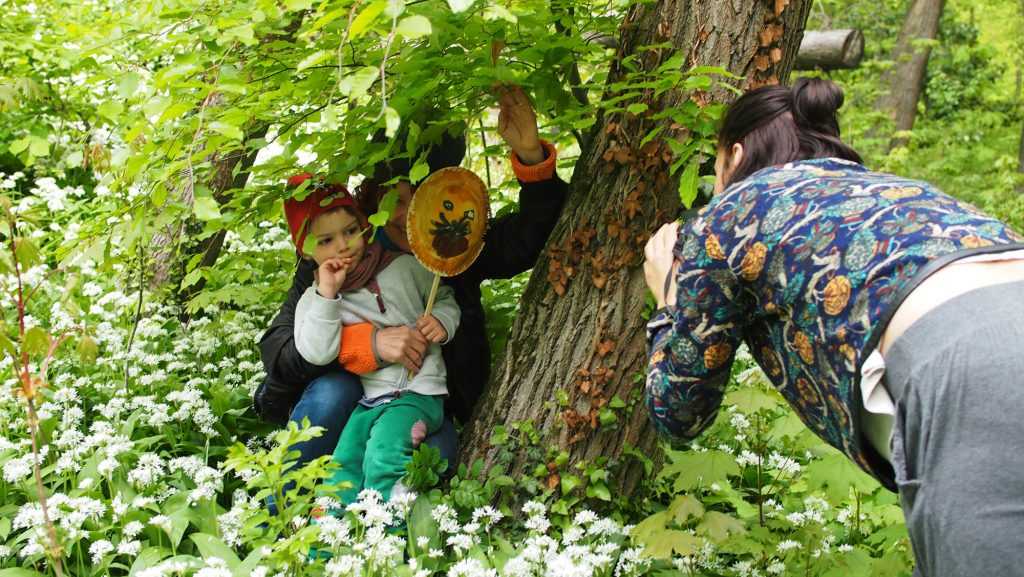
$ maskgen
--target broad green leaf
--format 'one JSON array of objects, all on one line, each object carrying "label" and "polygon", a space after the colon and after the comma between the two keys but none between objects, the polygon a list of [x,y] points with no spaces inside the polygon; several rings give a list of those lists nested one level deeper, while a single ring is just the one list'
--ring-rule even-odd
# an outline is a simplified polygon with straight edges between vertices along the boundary
[{"label": "broad green leaf", "polygon": [[98,357],[99,350],[97,342],[91,337],[87,335],[83,335],[79,340],[79,359],[85,364],[92,362]]},{"label": "broad green leaf", "polygon": [[457,13],[463,12],[472,6],[475,0],[446,0],[452,12]]},{"label": "broad green leaf", "polygon": [[682,494],[677,496],[669,507],[668,513],[674,522],[681,525],[685,524],[691,518],[700,518],[704,515],[705,509],[700,500],[690,494]]},{"label": "broad green leaf", "polygon": [[408,39],[418,38],[430,34],[432,30],[430,21],[425,17],[421,15],[413,15],[404,18],[399,21],[396,27],[396,32],[400,35]]},{"label": "broad green leaf", "polygon": [[370,88],[379,76],[379,68],[374,66],[366,66],[351,74],[344,76],[338,87],[348,95],[349,99],[353,100],[366,94]]},{"label": "broad green leaf", "polygon": [[240,140],[244,139],[244,134],[242,130],[236,126],[220,121],[214,121],[209,124],[210,129],[229,138]]},{"label": "broad green leaf", "polygon": [[492,4],[486,8],[483,15],[486,20],[503,20],[512,24],[516,24],[518,22],[518,18],[506,8],[498,4]]},{"label": "broad green leaf", "polygon": [[29,146],[29,151],[33,156],[40,157],[44,157],[49,155],[49,145],[46,138],[33,137]]},{"label": "broad green leaf", "polygon": [[429,165],[421,158],[410,170],[409,178],[412,183],[415,184],[419,182],[429,174]]},{"label": "broad green leaf", "polygon": [[286,9],[293,11],[298,11],[305,10],[309,9],[312,5],[312,0],[284,0],[283,3]]},{"label": "broad green leaf", "polygon": [[220,208],[216,200],[210,197],[200,196],[194,199],[193,210],[196,217],[200,220],[207,221],[221,218]]},{"label": "broad green leaf", "polygon": [[636,103],[629,105],[626,109],[628,113],[636,115],[642,113],[648,109],[648,104],[640,102],[642,103]]},{"label": "broad green leaf", "polygon": [[427,495],[421,494],[416,499],[413,504],[409,514],[409,530],[410,542],[414,543],[421,537],[428,537],[430,543],[427,548],[437,548],[440,544],[439,532],[437,524],[432,515],[433,508],[430,499]]},{"label": "broad green leaf", "polygon": [[878,482],[858,467],[843,454],[836,452],[810,463],[803,468],[803,476],[810,490],[824,488],[828,499],[834,503],[849,498],[851,489],[865,493],[872,492],[879,486]]},{"label": "broad green leaf", "polygon": [[566,473],[561,475],[561,490],[563,494],[567,494],[580,485],[581,481],[576,476]]},{"label": "broad green leaf", "polygon": [[680,201],[684,207],[688,209],[692,207],[693,203],[697,196],[698,190],[698,165],[694,162],[690,162],[680,176],[678,189]]},{"label": "broad green leaf", "polygon": [[17,155],[24,151],[28,148],[31,141],[29,137],[19,139],[15,140],[10,144],[8,148],[9,152],[13,155]]},{"label": "broad green leaf", "polygon": [[831,556],[828,560],[828,569],[820,574],[824,577],[860,577],[866,575],[880,574],[872,571],[873,560],[867,552],[859,548],[854,548],[853,550],[845,552],[840,552]]},{"label": "broad green leaf", "polygon": [[386,1],[378,0],[366,6],[353,20],[349,32],[350,39],[358,38],[367,28],[384,10],[387,6]]},{"label": "broad green leaf", "polygon": [[666,511],[662,511],[651,515],[639,523],[630,531],[630,535],[644,541],[665,530],[670,519],[670,514]]},{"label": "broad green leaf", "polygon": [[49,333],[41,327],[31,327],[24,333],[23,342],[24,351],[31,355],[44,354],[48,351],[51,342]]},{"label": "broad green leaf", "polygon": [[266,553],[266,548],[262,547],[255,547],[244,560],[236,566],[232,572],[232,577],[249,577],[259,565]]},{"label": "broad green leaf", "polygon": [[238,566],[241,562],[235,553],[219,538],[210,534],[198,533],[194,533],[188,536],[195,544],[204,558],[217,557],[224,560],[227,564],[229,569],[233,569]]},{"label": "broad green leaf", "polygon": [[17,356],[16,348],[14,343],[6,334],[7,327],[3,325],[0,329],[0,351],[5,357],[8,356],[13,359]]},{"label": "broad green leaf", "polygon": [[674,489],[678,492],[690,491],[701,486],[706,487],[731,475],[739,475],[740,469],[733,456],[721,450],[709,450],[704,452],[678,452],[671,455],[672,463],[661,473],[665,476],[675,475]]},{"label": "broad green leaf", "polygon": [[729,515],[716,511],[709,511],[703,517],[696,529],[697,534],[707,535],[710,540],[717,544],[724,543],[731,534],[742,534],[746,532],[746,527],[741,521]]},{"label": "broad green leaf", "polygon": [[724,405],[734,405],[743,413],[751,414],[763,409],[770,409],[782,405],[782,402],[777,397],[770,394],[759,387],[747,386],[731,392],[727,394],[723,402]]},{"label": "broad green leaf", "polygon": [[668,560],[676,556],[688,556],[701,548],[704,544],[703,540],[684,531],[674,530],[665,530],[652,536],[643,542],[645,552],[656,558]]},{"label": "broad green leaf", "polygon": [[26,568],[9,568],[0,570],[0,577],[46,577],[47,574]]},{"label": "broad green leaf", "polygon": [[385,108],[385,133],[388,138],[393,137],[399,128],[401,121],[399,114],[396,110],[389,106]]},{"label": "broad green leaf", "polygon": [[295,72],[299,72],[322,62],[331,56],[333,52],[321,50],[312,53],[300,61],[296,66]]}]

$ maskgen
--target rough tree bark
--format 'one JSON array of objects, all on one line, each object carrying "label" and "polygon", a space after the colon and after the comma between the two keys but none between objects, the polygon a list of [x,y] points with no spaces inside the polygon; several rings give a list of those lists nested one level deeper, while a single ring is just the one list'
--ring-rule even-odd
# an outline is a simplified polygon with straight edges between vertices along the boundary
[{"label": "rough tree bark", "polygon": [[[725,102],[735,96],[720,86],[711,93],[668,92],[655,98],[648,93],[620,105],[642,100],[649,108],[640,116],[617,114],[599,118],[578,161],[563,214],[532,274],[507,345],[475,415],[463,432],[462,461],[484,458],[487,469],[496,464],[500,450],[489,443],[494,426],[532,421],[540,436],[541,449],[569,450],[571,460],[561,470],[551,461],[548,486],[556,486],[560,471],[580,474],[572,465],[582,461],[599,464],[599,458],[624,459],[627,445],[651,455],[657,442],[644,408],[642,376],[646,366],[644,315],[646,290],[641,267],[643,244],[657,226],[676,217],[681,209],[676,184],[666,175],[672,152],[664,140],[656,139],[637,149],[640,140],[658,123],[649,118],[659,111],[693,101],[702,106],[711,100]],[[637,48],[670,42],[687,56],[686,66],[720,66],[744,78],[742,88],[774,83],[789,76],[810,8],[810,0],[775,0],[748,2],[729,0],[664,0],[633,5],[623,23],[619,62],[612,67],[610,83],[623,79],[622,56],[639,55],[632,63],[647,70],[655,70],[672,51]],[[643,467],[631,466],[618,468],[609,484],[629,491],[643,475]],[[627,402],[627,408],[615,410],[615,426],[600,425],[601,413],[615,397]],[[685,140],[686,129],[673,124],[661,135]],[[522,450],[512,473],[527,464]]]},{"label": "rough tree bark", "polygon": [[[946,0],[912,0],[911,4],[892,55],[893,65],[883,76],[883,92],[876,101],[875,108],[880,111],[888,113],[893,121],[897,132],[912,130],[916,114],[917,104],[923,89],[924,79],[931,47],[927,41],[934,40],[937,36],[942,13]],[[893,137],[890,142],[890,149],[907,145],[906,137]]]}]

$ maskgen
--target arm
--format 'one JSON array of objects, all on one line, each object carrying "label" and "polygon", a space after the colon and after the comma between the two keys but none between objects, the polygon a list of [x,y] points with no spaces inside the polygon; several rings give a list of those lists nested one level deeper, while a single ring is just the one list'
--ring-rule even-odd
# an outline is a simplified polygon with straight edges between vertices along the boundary
[{"label": "arm", "polygon": [[296,307],[295,318],[294,338],[297,351],[308,362],[315,365],[326,365],[338,358],[341,342],[341,298],[327,299],[318,293],[315,282],[301,297]]},{"label": "arm", "polygon": [[566,197],[567,185],[555,175],[556,151],[553,146],[539,139],[536,116],[527,97],[518,86],[496,86],[500,92],[499,103],[498,131],[510,149],[513,170],[521,186],[518,212],[490,221],[482,252],[474,263],[465,273],[479,282],[491,278],[509,278],[533,267],[558,219]]},{"label": "arm", "polygon": [[269,378],[275,381],[301,390],[307,383],[326,372],[326,367],[314,365],[302,358],[295,346],[294,333],[295,308],[301,296],[312,283],[316,265],[311,261],[301,260],[298,265],[285,302],[261,339],[259,346],[265,369]]},{"label": "arm", "polygon": [[[649,367],[646,385],[648,413],[657,431],[678,441],[687,441],[697,436],[713,422],[722,400],[742,331],[744,312],[735,278],[724,259],[714,259],[706,254],[702,234],[702,222],[687,223],[679,239],[680,252],[687,255],[696,254],[689,262],[678,262],[673,255],[677,304],[658,309],[647,324]],[[660,235],[654,235],[646,251],[648,260],[665,260],[664,247],[653,247]],[[650,288],[660,302],[665,302],[663,281],[661,276]]]}]

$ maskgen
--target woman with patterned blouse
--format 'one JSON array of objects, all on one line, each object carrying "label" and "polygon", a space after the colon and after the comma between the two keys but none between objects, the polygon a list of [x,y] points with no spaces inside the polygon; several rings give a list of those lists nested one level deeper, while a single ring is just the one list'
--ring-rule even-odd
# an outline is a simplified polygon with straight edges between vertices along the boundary
[{"label": "woman with patterned blouse", "polygon": [[715,198],[690,221],[665,225],[648,241],[644,274],[660,308],[647,325],[650,362],[646,388],[649,414],[658,432],[680,441],[693,439],[712,423],[721,403],[737,348],[743,341],[778,391],[812,430],[901,497],[919,575],[1024,575],[1024,354],[1024,250],[1023,237],[1003,223],[923,182],[867,171],[856,152],[840,140],[836,114],[844,99],[841,89],[825,79],[799,79],[793,88],[767,87],[749,92],[729,106],[719,138]]}]

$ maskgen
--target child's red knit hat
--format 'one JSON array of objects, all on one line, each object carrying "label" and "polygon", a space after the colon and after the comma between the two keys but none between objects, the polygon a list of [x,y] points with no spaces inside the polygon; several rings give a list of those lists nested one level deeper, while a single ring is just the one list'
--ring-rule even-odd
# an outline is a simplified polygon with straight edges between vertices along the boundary
[{"label": "child's red knit hat", "polygon": [[358,210],[354,199],[345,186],[339,183],[325,183],[322,178],[308,173],[302,173],[289,178],[287,182],[290,188],[296,188],[311,178],[317,179],[311,185],[312,191],[302,200],[291,198],[285,200],[284,207],[286,217],[292,237],[300,256],[305,256],[302,248],[308,233],[310,224],[317,217],[338,207],[348,206]]}]

